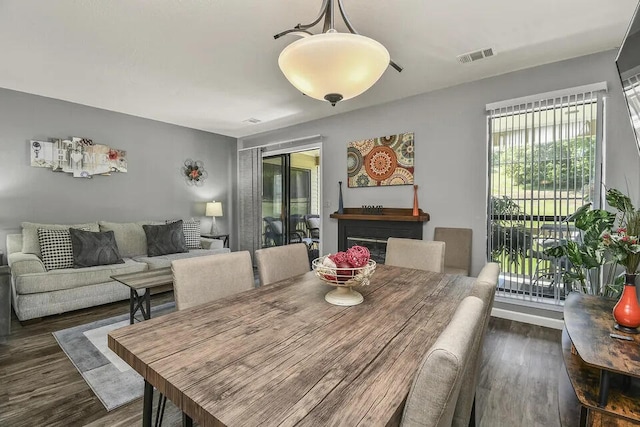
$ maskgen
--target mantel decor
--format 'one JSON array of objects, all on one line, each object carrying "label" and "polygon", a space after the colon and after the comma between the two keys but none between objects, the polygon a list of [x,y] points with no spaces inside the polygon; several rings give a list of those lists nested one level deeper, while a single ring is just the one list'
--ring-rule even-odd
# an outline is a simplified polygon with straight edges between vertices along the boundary
[{"label": "mantel decor", "polygon": [[348,188],[380,186],[413,185],[414,181],[414,133],[401,133],[399,134],[355,141],[348,143],[347,155]]},{"label": "mantel decor", "polygon": [[96,175],[109,175],[115,172],[127,172],[128,165],[125,151],[101,144],[95,144],[91,139],[76,137],[72,137],[68,139],[55,139],[48,141],[31,140],[29,144],[30,154],[30,163],[31,167],[49,168],[55,172],[64,172],[80,178],[90,178]]}]

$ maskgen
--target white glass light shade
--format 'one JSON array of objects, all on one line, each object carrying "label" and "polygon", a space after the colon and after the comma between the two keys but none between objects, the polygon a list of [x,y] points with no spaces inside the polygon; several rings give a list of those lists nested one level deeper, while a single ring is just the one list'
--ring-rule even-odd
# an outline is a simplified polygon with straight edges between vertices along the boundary
[{"label": "white glass light shade", "polygon": [[302,38],[288,45],[280,54],[278,63],[282,71],[291,84],[305,94],[315,99],[326,100],[326,95],[337,94],[342,96],[343,101],[359,95],[371,87],[381,76],[389,64],[390,56],[386,48],[380,43],[367,37],[348,33],[329,32]]},{"label": "white glass light shade", "polygon": [[215,202],[210,202],[206,203],[206,207],[205,216],[218,217],[223,217],[222,204],[221,202],[217,202],[213,201]]}]

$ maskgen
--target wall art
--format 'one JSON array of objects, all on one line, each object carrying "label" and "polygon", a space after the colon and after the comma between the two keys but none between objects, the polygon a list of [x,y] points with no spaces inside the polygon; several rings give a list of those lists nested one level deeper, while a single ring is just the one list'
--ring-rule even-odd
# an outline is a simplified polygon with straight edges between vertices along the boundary
[{"label": "wall art", "polygon": [[203,185],[204,181],[208,176],[207,172],[204,168],[203,161],[195,161],[190,159],[186,159],[183,166],[181,169],[181,172],[187,184],[190,185],[200,186]]},{"label": "wall art", "polygon": [[414,181],[414,133],[401,133],[399,134],[355,141],[348,143],[347,155],[348,188],[359,187],[405,185],[412,185]]},{"label": "wall art", "polygon": [[71,174],[75,177],[90,178],[95,175],[109,175],[114,172],[127,172],[127,167],[126,151],[112,148],[102,144],[95,144],[92,140],[78,137],[72,137],[68,139],[54,139],[50,141],[44,141],[30,140],[30,149],[31,166],[49,168],[56,172],[63,172]]}]

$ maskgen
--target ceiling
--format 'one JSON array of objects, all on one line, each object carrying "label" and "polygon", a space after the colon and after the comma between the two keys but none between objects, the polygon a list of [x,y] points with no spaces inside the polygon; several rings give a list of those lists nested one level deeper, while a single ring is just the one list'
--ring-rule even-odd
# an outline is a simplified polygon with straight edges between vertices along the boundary
[{"label": "ceiling", "polygon": [[[619,47],[638,0],[536,0],[527,2],[508,0],[401,0],[342,0],[354,29],[385,44],[393,59],[405,68],[401,74],[389,68],[374,87],[360,96],[334,106],[301,95],[284,77],[276,64],[281,49],[298,38],[289,35],[274,41],[272,36],[299,23],[310,23],[318,12],[322,0],[55,0],[0,0],[0,87],[26,92],[231,136],[242,137],[390,101],[520,69]],[[496,56],[465,64],[458,63],[457,55],[491,46]],[[258,125],[245,122],[251,117],[262,121]]]}]

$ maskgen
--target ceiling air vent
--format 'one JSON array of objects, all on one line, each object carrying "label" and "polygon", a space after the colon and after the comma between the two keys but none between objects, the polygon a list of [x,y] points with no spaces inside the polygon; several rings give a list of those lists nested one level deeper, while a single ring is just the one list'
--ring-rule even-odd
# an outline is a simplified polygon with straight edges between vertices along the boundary
[{"label": "ceiling air vent", "polygon": [[489,57],[494,56],[494,52],[492,48],[486,48],[488,49],[483,49],[468,53],[457,56],[459,62],[464,64],[465,63],[473,62],[481,59]]},{"label": "ceiling air vent", "polygon": [[261,122],[261,120],[256,118],[250,118],[242,121],[245,123],[256,124]]}]

